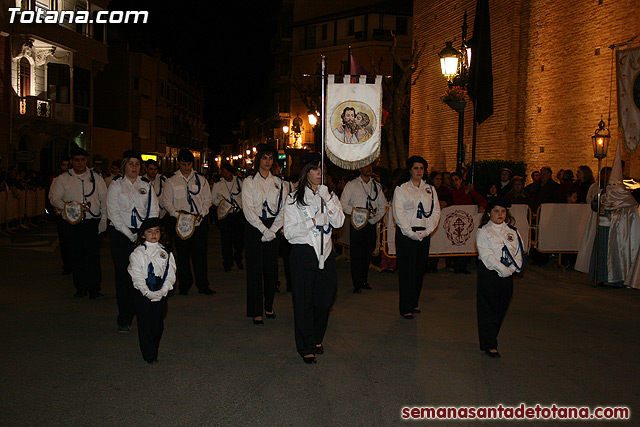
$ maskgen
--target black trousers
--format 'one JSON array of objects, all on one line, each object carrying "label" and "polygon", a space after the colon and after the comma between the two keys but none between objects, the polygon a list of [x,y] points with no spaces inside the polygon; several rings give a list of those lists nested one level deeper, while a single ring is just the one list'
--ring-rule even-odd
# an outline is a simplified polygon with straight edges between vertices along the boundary
[{"label": "black trousers", "polygon": [[70,236],[68,234],[68,228],[64,224],[68,222],[64,220],[61,215],[56,215],[56,224],[57,232],[59,240],[60,249],[64,272],[71,272],[73,269],[73,256]]},{"label": "black trousers", "polygon": [[238,266],[242,264],[244,241],[243,232],[245,224],[244,214],[241,212],[231,213],[225,218],[217,222],[220,230],[223,262],[223,267],[226,269],[231,268],[235,262]]},{"label": "black trousers", "polygon": [[100,241],[98,231],[100,219],[85,219],[74,225],[70,225],[66,220],[64,223],[64,229],[69,237],[69,242],[71,247],[71,251],[73,268],[73,282],[76,289],[91,292],[98,292],[101,288],[101,284]]},{"label": "black trousers", "polygon": [[354,289],[360,289],[368,280],[368,272],[372,254],[375,249],[376,240],[376,226],[372,224],[368,223],[360,230],[356,230],[351,224],[349,225],[350,239],[350,252],[351,272],[352,282]]},{"label": "black trousers", "polygon": [[[273,311],[273,304],[278,276],[278,252],[280,235],[276,232],[276,238],[269,242],[261,242],[262,233],[256,228],[248,224],[244,230],[244,237],[246,260],[247,284],[247,317],[258,317],[263,315],[263,309],[269,312]],[[273,224],[274,218],[263,221],[265,226],[269,227]]]},{"label": "black trousers", "polygon": [[414,240],[404,235],[399,227],[396,227],[396,236],[397,263],[399,282],[399,310],[401,315],[411,313],[415,308],[419,307],[419,301],[423,284],[423,278],[427,267],[430,242],[430,237],[428,236],[421,241]]},{"label": "black trousers", "polygon": [[337,292],[337,273],[335,255],[333,251],[325,261],[324,269],[319,269],[317,256],[314,249],[308,245],[294,244],[291,250],[292,291],[294,308],[295,342],[298,353],[302,356],[315,353],[316,344],[322,344],[327,327],[329,314]]},{"label": "black trousers", "polygon": [[286,283],[286,291],[290,292],[292,291],[291,270],[290,256],[292,245],[288,242],[286,238],[281,237],[279,247],[279,255],[282,257],[283,261],[284,270]]},{"label": "black trousers", "polygon": [[157,302],[152,302],[139,291],[134,289],[133,295],[136,311],[139,342],[140,347],[143,357],[146,361],[157,359],[160,340],[162,336],[164,328],[164,320],[167,310],[167,298],[165,297]]},{"label": "black trousers", "polygon": [[129,261],[129,257],[135,247],[134,243],[130,241],[128,237],[118,231],[114,227],[110,227],[110,245],[114,268],[116,295],[118,310],[117,322],[119,326],[130,326],[135,315],[134,297],[133,299],[134,290],[131,277],[128,271]]},{"label": "black trousers", "polygon": [[480,350],[498,349],[497,337],[510,302],[513,292],[513,277],[501,278],[496,271],[487,269],[483,262],[479,262],[477,274],[477,318]]},{"label": "black trousers", "polygon": [[[174,217],[172,223],[172,231],[174,234],[174,243],[176,251],[176,274],[179,281],[179,290],[186,293],[191,287],[195,279],[195,285],[199,291],[203,291],[209,288],[210,284],[207,275],[207,251],[208,233],[209,225],[206,216],[196,228],[192,236],[185,240],[178,236],[175,230],[176,219]],[[193,273],[192,275],[191,264],[193,264]]]}]

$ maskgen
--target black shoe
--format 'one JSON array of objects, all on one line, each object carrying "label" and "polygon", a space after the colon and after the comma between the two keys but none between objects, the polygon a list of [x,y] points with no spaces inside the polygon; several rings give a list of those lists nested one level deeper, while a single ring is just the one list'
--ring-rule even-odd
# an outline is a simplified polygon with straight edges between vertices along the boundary
[{"label": "black shoe", "polygon": [[264,323],[263,319],[259,319],[253,318],[253,324],[256,325],[260,325],[264,324]]},{"label": "black shoe", "polygon": [[402,315],[404,319],[405,319],[409,320],[414,319],[414,315],[412,313],[409,313]]},{"label": "black shoe", "polygon": [[78,299],[82,298],[86,296],[87,296],[88,292],[85,290],[78,290],[74,293],[73,298]]},{"label": "black shoe", "polygon": [[179,292],[179,295],[185,296],[188,295],[188,290],[182,290],[182,288]]},{"label": "black shoe", "polygon": [[275,310],[270,313],[265,311],[265,316],[268,318],[272,319],[276,318]]},{"label": "black shoe", "polygon": [[316,345],[315,354],[320,355],[320,354],[324,354],[324,348],[322,344],[318,345]]},{"label": "black shoe", "polygon": [[199,290],[198,293],[201,294],[207,295],[211,295],[217,292],[209,288],[204,288],[206,289]]},{"label": "black shoe", "polygon": [[413,313],[421,313],[421,309],[419,308],[415,308],[413,311]]},{"label": "black shoe", "polygon": [[307,364],[316,364],[317,362],[316,357],[313,355],[306,355],[308,356],[303,356],[303,361]]},{"label": "black shoe", "polygon": [[118,332],[122,334],[128,334],[130,331],[130,326],[128,325],[119,325],[118,328]]},{"label": "black shoe", "polygon": [[362,289],[360,288],[356,288],[358,289],[354,289],[353,292],[355,294],[362,294]]},{"label": "black shoe", "polygon": [[364,283],[362,287],[362,289],[371,290],[372,288],[369,283]]},{"label": "black shoe", "polygon": [[104,296],[101,292],[97,291],[93,291],[89,293],[89,298],[95,300],[102,299]]},{"label": "black shoe", "polygon": [[152,359],[145,359],[145,361],[149,364],[157,363],[158,361],[158,359],[156,358]]},{"label": "black shoe", "polygon": [[[487,349],[486,351],[485,349],[485,354],[492,358],[501,358],[501,356],[499,352],[495,349]],[[495,350],[496,351],[491,351],[491,350]]]}]

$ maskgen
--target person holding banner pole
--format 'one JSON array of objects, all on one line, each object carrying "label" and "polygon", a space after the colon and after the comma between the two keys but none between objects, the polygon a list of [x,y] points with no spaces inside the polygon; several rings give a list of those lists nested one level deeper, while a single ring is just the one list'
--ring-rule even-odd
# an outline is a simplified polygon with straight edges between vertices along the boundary
[{"label": "person holding banner pole", "polygon": [[340,201],[345,214],[351,215],[351,221],[349,229],[351,274],[354,293],[362,293],[362,289],[371,289],[368,280],[368,272],[371,259],[376,243],[376,224],[384,217],[388,204],[380,184],[372,176],[373,168],[371,164],[359,169],[361,175],[345,185]]},{"label": "person holding banner pole", "polygon": [[155,192],[152,185],[147,179],[140,176],[142,161],[141,155],[131,150],[127,150],[123,154],[121,170],[125,174],[114,176],[107,192],[107,212],[112,225],[110,232],[110,240],[111,252],[114,265],[114,270],[118,311],[117,321],[119,333],[128,333],[135,314],[134,289],[128,270],[129,262],[129,257],[135,248],[135,243],[140,225],[148,218],[157,217],[159,213],[159,207]]},{"label": "person holding banner pole", "polygon": [[337,272],[335,254],[332,247],[331,233],[333,228],[340,228],[344,222],[344,215],[338,197],[329,191],[326,185],[322,184],[321,154],[317,153],[308,153],[301,159],[302,171],[298,188],[287,197],[284,209],[284,235],[291,244],[291,266],[294,309],[295,336],[296,348],[306,364],[316,364],[315,354],[324,354],[323,341],[327,326],[330,309],[337,291]]},{"label": "person holding banner pole", "polygon": [[441,210],[436,190],[432,185],[426,183],[423,178],[428,165],[425,159],[419,156],[412,156],[406,161],[406,166],[409,171],[410,180],[395,188],[393,199],[393,213],[396,224],[396,243],[397,263],[399,275],[399,312],[406,319],[414,319],[414,313],[421,313],[419,302],[425,272],[427,267],[430,242],[430,235],[436,228],[439,222]]},{"label": "person holding banner pole", "polygon": [[252,318],[255,325],[264,324],[263,317],[263,309],[267,318],[276,318],[273,306],[278,275],[279,231],[283,224],[284,218],[284,212],[282,208],[286,194],[285,182],[282,178],[272,175],[270,171],[277,154],[275,148],[267,144],[258,144],[255,162],[257,170],[254,175],[246,178],[243,183],[242,200],[243,213],[248,224],[244,228],[244,238],[247,278],[247,316]]},{"label": "person holding banner pole", "polygon": [[477,279],[477,318],[480,350],[485,352],[491,358],[501,358],[498,349],[497,337],[513,293],[513,273],[522,271],[524,267],[524,252],[522,240],[516,228],[509,224],[514,221],[509,213],[510,203],[501,198],[493,198],[489,202],[481,220],[476,236],[476,244],[479,256]]},{"label": "person holding banner pole", "polygon": [[[209,295],[216,293],[210,287],[207,271],[208,222],[205,218],[211,205],[211,193],[207,178],[193,170],[194,155],[189,149],[180,149],[178,156],[179,170],[166,181],[162,204],[171,218],[171,225],[174,235],[173,240],[177,254],[176,261],[180,295],[187,295],[195,279],[195,284],[200,294]],[[193,275],[191,268],[193,263]]]}]

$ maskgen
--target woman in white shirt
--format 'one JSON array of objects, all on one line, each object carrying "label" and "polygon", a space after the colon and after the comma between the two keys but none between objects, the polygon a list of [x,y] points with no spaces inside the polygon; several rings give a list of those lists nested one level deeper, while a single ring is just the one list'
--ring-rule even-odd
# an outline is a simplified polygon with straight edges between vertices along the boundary
[{"label": "woman in white shirt", "polygon": [[137,237],[138,230],[143,221],[149,218],[159,216],[159,207],[155,192],[150,182],[141,176],[142,159],[140,154],[129,150],[123,153],[122,170],[124,175],[115,176],[107,192],[107,212],[112,225],[110,232],[110,243],[114,269],[118,310],[118,331],[122,333],[128,333],[135,313],[132,282],[127,270],[129,263],[129,257],[135,247],[134,243]]},{"label": "woman in white shirt", "polygon": [[284,235],[292,246],[290,257],[294,307],[295,338],[297,351],[307,364],[316,363],[315,354],[324,354],[323,340],[327,327],[329,312],[337,291],[337,275],[335,255],[332,249],[331,229],[342,227],[345,218],[339,199],[322,184],[321,155],[317,153],[309,153],[302,158],[302,171],[297,190],[287,197],[284,209]]},{"label": "woman in white shirt", "polygon": [[493,358],[499,358],[500,354],[497,349],[497,336],[509,305],[513,291],[513,273],[522,271],[524,264],[524,253],[522,240],[516,228],[510,225],[513,219],[508,211],[510,203],[501,198],[494,198],[489,201],[476,234],[476,242],[479,259],[477,277],[477,314],[480,349]]},{"label": "woman in white shirt", "polygon": [[405,162],[410,176],[410,180],[395,188],[393,199],[393,214],[396,225],[396,239],[397,265],[399,272],[399,312],[406,319],[414,319],[414,313],[421,313],[419,301],[428,259],[430,240],[430,235],[437,227],[440,217],[440,206],[435,188],[423,180],[428,165],[425,159],[419,156],[412,156]]},{"label": "woman in white shirt", "polygon": [[257,325],[264,324],[263,317],[263,309],[267,318],[274,319],[276,315],[273,306],[275,291],[278,279],[278,269],[279,231],[283,223],[283,204],[287,195],[283,178],[272,175],[270,171],[278,153],[275,149],[267,144],[258,144],[255,162],[257,170],[253,176],[248,177],[243,181],[242,196],[242,209],[247,223],[244,228],[244,241],[247,277],[247,316],[253,318],[253,323]]}]

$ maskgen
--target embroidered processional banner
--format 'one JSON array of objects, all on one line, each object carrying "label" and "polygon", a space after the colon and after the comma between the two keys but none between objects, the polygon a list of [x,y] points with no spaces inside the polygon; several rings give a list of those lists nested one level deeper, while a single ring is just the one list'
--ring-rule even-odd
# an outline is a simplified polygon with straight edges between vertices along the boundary
[{"label": "embroidered processional banner", "polygon": [[353,76],[345,75],[343,83],[337,83],[334,75],[328,75],[325,123],[325,150],[329,159],[338,166],[344,169],[354,170],[372,163],[380,155],[382,99],[382,76],[376,76],[374,84],[366,83],[366,76]]},{"label": "embroidered processional banner", "polygon": [[640,142],[640,47],[623,49],[616,48],[617,68],[618,113],[620,126],[624,129],[624,144],[631,151],[635,151]]},{"label": "embroidered processional banner", "polygon": [[[442,209],[441,216],[438,226],[431,236],[430,249],[429,254],[434,255],[459,254],[467,254],[474,255],[478,253],[475,242],[476,232],[482,217],[475,205],[456,205]],[[529,221],[529,209],[527,205],[512,205],[509,210],[515,221],[511,224],[517,228],[522,238],[524,251],[528,253],[530,240],[529,233],[530,226]]]}]

